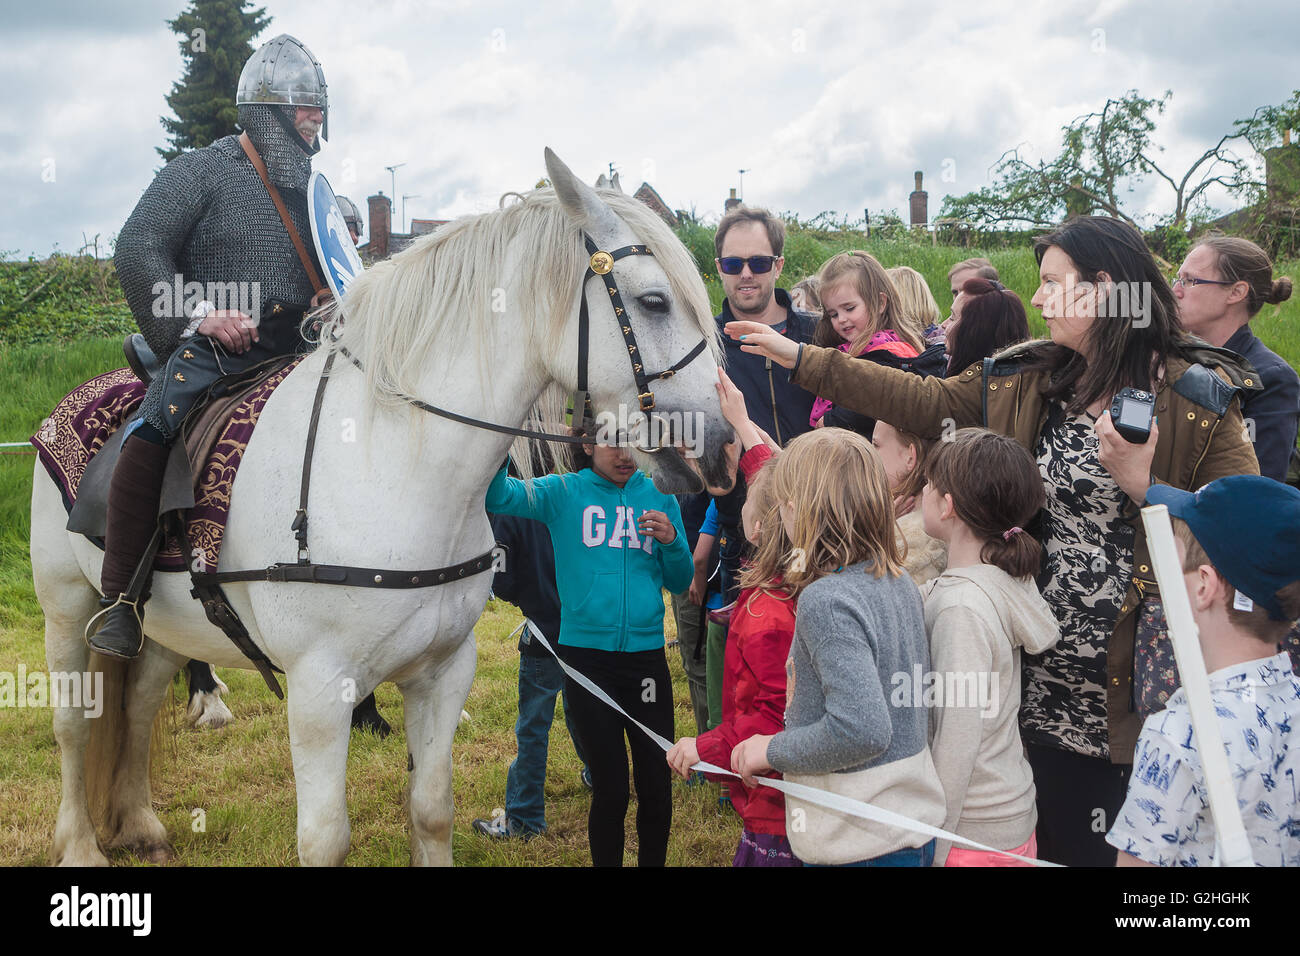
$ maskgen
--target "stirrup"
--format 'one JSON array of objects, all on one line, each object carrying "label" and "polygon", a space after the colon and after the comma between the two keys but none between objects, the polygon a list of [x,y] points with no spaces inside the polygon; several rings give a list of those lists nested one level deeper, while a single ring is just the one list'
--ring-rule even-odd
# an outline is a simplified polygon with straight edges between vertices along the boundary
[{"label": "stirrup", "polygon": [[[142,599],[131,600],[120,594],[116,599],[106,605],[88,621],[84,634],[85,642],[90,649],[105,656],[123,660],[131,660],[138,656],[143,647],[144,635],[141,609]],[[118,650],[100,646],[92,639],[92,635],[97,637],[102,629],[96,625],[118,608],[125,605],[130,608],[135,620],[138,642],[134,652],[128,654]],[[108,599],[101,599],[102,605]]]}]

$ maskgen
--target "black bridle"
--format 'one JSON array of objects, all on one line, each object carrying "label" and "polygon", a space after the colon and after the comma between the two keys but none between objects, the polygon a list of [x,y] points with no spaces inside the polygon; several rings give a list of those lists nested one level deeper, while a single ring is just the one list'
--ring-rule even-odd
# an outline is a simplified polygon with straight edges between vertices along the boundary
[{"label": "black bridle", "polygon": [[674,365],[656,374],[646,374],[626,309],[612,274],[613,264],[620,259],[632,255],[653,255],[645,245],[629,245],[611,252],[602,252],[592,238],[584,232],[583,237],[590,258],[580,289],[578,364],[577,390],[574,402],[574,415],[581,414],[583,426],[592,425],[593,417],[587,381],[589,319],[586,286],[588,280],[597,276],[603,280],[628,352],[637,389],[639,409],[644,414],[655,409],[655,400],[651,387],[652,382],[669,378],[700,355],[708,343],[703,337],[699,344]]},{"label": "black bridle", "polygon": [[[573,408],[575,419],[589,434],[584,437],[558,435],[497,424],[450,411],[404,394],[397,396],[413,407],[465,425],[519,437],[564,444],[591,444],[592,438],[590,432],[594,419],[588,388],[588,366],[590,322],[586,288],[587,280],[599,276],[603,281],[626,345],[638,394],[638,405],[642,413],[653,411],[656,405],[650,383],[671,377],[700,355],[708,345],[704,338],[676,364],[656,374],[646,373],[625,306],[612,274],[614,262],[631,255],[654,255],[645,244],[628,245],[612,252],[604,252],[584,231],[583,238],[590,258],[580,286],[577,386]],[[342,346],[338,350],[360,370],[364,370],[363,363]],[[322,372],[322,383],[329,374],[334,354],[332,350]],[[663,447],[640,449],[644,452],[660,452]]]}]

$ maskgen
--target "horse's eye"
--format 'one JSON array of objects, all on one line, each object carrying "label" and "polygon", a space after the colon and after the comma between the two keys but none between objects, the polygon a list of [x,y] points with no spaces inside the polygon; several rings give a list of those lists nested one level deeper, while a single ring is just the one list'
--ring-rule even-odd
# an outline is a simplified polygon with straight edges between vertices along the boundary
[{"label": "horse's eye", "polygon": [[648,312],[653,313],[666,314],[669,310],[669,302],[666,296],[658,293],[649,293],[638,297],[637,301],[641,308]]}]

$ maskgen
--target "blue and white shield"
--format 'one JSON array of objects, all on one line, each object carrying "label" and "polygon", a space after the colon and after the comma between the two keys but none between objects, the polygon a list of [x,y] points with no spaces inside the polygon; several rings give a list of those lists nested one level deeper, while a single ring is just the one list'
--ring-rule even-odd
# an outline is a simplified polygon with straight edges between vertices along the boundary
[{"label": "blue and white shield", "polygon": [[363,265],[329,182],[321,172],[315,170],[310,177],[308,188],[310,225],[313,239],[326,282],[339,303],[343,304],[348,284],[363,271]]}]

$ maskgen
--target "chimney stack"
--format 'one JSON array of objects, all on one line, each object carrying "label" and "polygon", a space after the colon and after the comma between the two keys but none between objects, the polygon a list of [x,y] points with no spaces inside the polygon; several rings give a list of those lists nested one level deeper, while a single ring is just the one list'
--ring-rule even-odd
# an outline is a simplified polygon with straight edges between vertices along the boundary
[{"label": "chimney stack", "polygon": [[726,199],[724,203],[724,214],[731,211],[732,209],[741,204],[741,200],[737,196],[737,188],[731,188],[729,198]]},{"label": "chimney stack", "polygon": [[391,232],[391,200],[380,192],[376,195],[368,196],[368,207],[370,236],[369,251],[373,261],[385,259],[389,254],[389,240]]},{"label": "chimney stack", "polygon": [[911,228],[916,229],[924,229],[928,223],[928,193],[922,189],[922,181],[923,175],[922,171],[915,171],[915,189],[909,196]]}]

